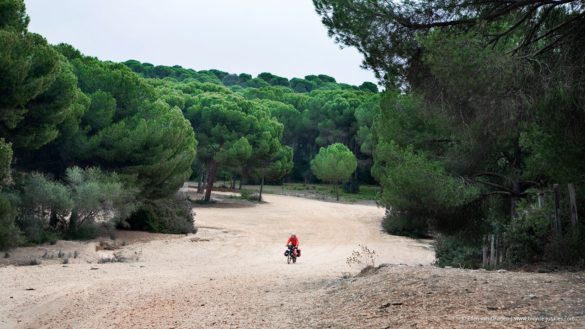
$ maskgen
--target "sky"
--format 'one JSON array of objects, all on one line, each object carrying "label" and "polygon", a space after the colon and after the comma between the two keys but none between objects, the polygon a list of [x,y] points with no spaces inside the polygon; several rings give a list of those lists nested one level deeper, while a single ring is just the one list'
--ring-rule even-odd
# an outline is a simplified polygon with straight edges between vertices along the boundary
[{"label": "sky", "polygon": [[341,48],[327,34],[327,30],[316,13],[311,0],[76,0],[25,0],[27,11],[31,19],[29,30],[42,35],[51,43],[69,43],[87,55],[118,62],[133,59],[158,65],[179,65],[197,70],[217,69],[233,73],[248,73],[256,75],[262,72],[268,72],[289,78],[305,76],[311,74],[325,74],[335,77],[337,81],[357,85],[365,81],[377,82],[373,73],[360,67],[363,57],[355,48]]}]

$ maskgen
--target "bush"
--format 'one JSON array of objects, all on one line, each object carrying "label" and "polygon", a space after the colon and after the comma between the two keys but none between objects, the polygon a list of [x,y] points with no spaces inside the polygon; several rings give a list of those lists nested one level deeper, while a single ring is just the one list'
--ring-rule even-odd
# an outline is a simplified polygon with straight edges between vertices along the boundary
[{"label": "bush", "polygon": [[107,236],[114,237],[114,226],[109,223],[102,223],[88,222],[77,226],[69,230],[64,234],[63,238],[67,240],[79,240],[83,241],[90,240],[103,236]]},{"label": "bush", "polygon": [[482,258],[481,247],[466,240],[464,232],[457,235],[439,235],[435,241],[435,245],[436,265],[440,267],[451,266],[451,267],[470,268],[477,268],[481,266]]},{"label": "bush", "polygon": [[5,196],[0,194],[0,250],[6,250],[18,246],[22,241],[22,235],[15,223],[15,218],[16,212],[14,208],[9,201]]},{"label": "bush", "polygon": [[256,193],[252,191],[244,189],[240,191],[240,193],[241,199],[250,201],[257,202],[259,197],[258,193]]},{"label": "bush", "polygon": [[111,222],[119,221],[126,217],[135,209],[134,202],[136,191],[123,185],[120,178],[114,173],[104,172],[97,168],[82,169],[77,167],[73,167],[66,170],[66,184],[50,179],[39,173],[27,174],[18,179],[16,186],[19,192],[17,222],[29,243],[54,243],[60,237],[72,240],[88,240],[105,235],[111,235],[113,231],[113,226]]},{"label": "bush", "polygon": [[190,201],[183,197],[179,196],[155,200],[148,200],[135,212],[125,221],[124,225],[119,225],[120,228],[136,230],[141,230],[160,233],[183,234],[192,233],[196,233],[197,230],[194,224],[193,216],[191,211],[192,207]]},{"label": "bush", "polygon": [[585,229],[581,225],[581,230],[578,232],[565,234],[564,236],[559,236],[552,239],[544,248],[544,260],[550,262],[562,265],[583,265],[585,262],[585,246],[582,241],[585,241],[585,234],[581,233]]},{"label": "bush", "polygon": [[544,255],[545,247],[548,242],[551,231],[550,209],[543,208],[541,209],[531,209],[521,210],[521,215],[506,226],[506,231],[504,236],[507,247],[506,254],[506,261],[510,264],[520,264],[537,262],[542,260]]},{"label": "bush", "polygon": [[425,238],[429,237],[428,232],[428,225],[426,219],[424,218],[413,216],[409,216],[404,213],[392,212],[387,212],[387,213],[382,222],[383,229],[390,234],[415,238]]},{"label": "bush", "polygon": [[30,216],[22,216],[18,219],[17,223],[24,235],[26,242],[34,244],[41,244],[46,243],[55,244],[60,237],[58,233],[52,230],[48,227],[46,222],[39,218],[35,216]]}]

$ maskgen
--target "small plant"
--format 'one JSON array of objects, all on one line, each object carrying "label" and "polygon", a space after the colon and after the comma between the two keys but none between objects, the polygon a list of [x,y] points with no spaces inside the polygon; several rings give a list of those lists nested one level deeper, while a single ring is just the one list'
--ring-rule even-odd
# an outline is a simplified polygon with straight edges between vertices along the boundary
[{"label": "small plant", "polygon": [[128,259],[120,254],[114,254],[113,257],[107,257],[101,258],[98,260],[98,264],[113,263],[123,263],[128,261]]},{"label": "small plant", "polygon": [[65,258],[62,260],[62,264],[69,264],[69,258]]},{"label": "small plant", "polygon": [[10,256],[11,256],[9,252],[5,252],[4,257],[5,258],[10,258]]},{"label": "small plant", "polygon": [[58,258],[63,258],[65,255],[65,253],[61,250],[60,249],[57,255]]},{"label": "small plant", "polygon": [[28,261],[20,264],[22,266],[36,266],[41,264],[41,261],[36,258],[30,258]]},{"label": "small plant", "polygon": [[251,190],[242,189],[240,192],[240,199],[249,201],[254,202],[258,202],[259,194],[258,192]]},{"label": "small plant", "polygon": [[360,248],[360,250],[354,250],[351,255],[347,258],[346,262],[350,268],[353,265],[358,265],[362,267],[369,267],[367,266],[375,267],[376,254],[375,250],[370,250],[367,246],[363,245],[358,245]]},{"label": "small plant", "polygon": [[76,249],[73,254],[73,258],[78,258],[79,254],[79,253]]}]

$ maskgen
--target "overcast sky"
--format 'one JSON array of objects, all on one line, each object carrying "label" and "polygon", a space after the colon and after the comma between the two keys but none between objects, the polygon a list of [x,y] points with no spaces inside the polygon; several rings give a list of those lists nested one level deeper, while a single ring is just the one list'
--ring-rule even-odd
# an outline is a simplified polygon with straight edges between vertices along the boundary
[{"label": "overcast sky", "polygon": [[215,68],[232,73],[249,73],[255,75],[262,72],[269,72],[289,78],[321,73],[333,76],[340,82],[360,84],[364,81],[376,81],[372,73],[360,68],[363,56],[352,48],[341,49],[328,35],[310,0],[81,0],[25,0],[31,21],[28,30],[41,34],[54,44],[62,42],[71,44],[87,55],[96,56],[103,60],[122,61],[133,59],[158,65],[177,65],[198,70]]}]

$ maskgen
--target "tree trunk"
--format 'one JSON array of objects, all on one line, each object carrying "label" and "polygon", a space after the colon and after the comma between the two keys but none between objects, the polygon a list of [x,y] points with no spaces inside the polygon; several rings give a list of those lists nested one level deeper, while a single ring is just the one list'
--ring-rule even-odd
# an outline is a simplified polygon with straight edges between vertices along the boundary
[{"label": "tree trunk", "polygon": [[264,176],[262,176],[261,180],[261,184],[259,194],[258,201],[261,202],[262,202],[262,196],[264,181]]},{"label": "tree trunk", "polygon": [[232,178],[230,188],[231,190],[235,190],[236,178],[235,174],[233,177],[232,175]]},{"label": "tree trunk", "polygon": [[554,227],[557,234],[561,234],[562,226],[561,228],[560,207],[560,198],[559,185],[554,183],[553,187],[555,203],[554,220]]},{"label": "tree trunk", "polygon": [[243,178],[241,177],[240,177],[238,190],[240,190],[241,192],[242,188],[242,182]]},{"label": "tree trunk", "polygon": [[489,264],[488,253],[488,235],[484,235],[483,239],[482,256],[482,264],[484,268],[487,268]]},{"label": "tree trunk", "polygon": [[334,187],[335,186],[336,197],[336,201],[339,201],[339,190],[338,183],[335,183]]},{"label": "tree trunk", "polygon": [[55,211],[51,211],[51,214],[49,224],[51,228],[56,229],[59,223],[59,218],[57,216]]},{"label": "tree trunk", "polygon": [[74,233],[76,232],[79,219],[79,217],[78,213],[76,209],[73,209],[70,216],[68,226],[68,230],[70,233]]},{"label": "tree trunk", "polygon": [[218,164],[216,161],[212,161],[208,167],[207,183],[204,201],[208,202],[210,201],[211,195],[212,190],[215,179],[216,173],[217,175]]},{"label": "tree trunk", "polygon": [[203,193],[205,188],[205,184],[204,183],[206,179],[206,175],[207,171],[205,170],[204,170],[203,166],[202,166],[198,184],[197,191],[198,194],[202,194]]},{"label": "tree trunk", "polygon": [[568,186],[570,202],[571,216],[571,222],[573,229],[577,229],[578,219],[577,205],[575,187],[573,183],[569,183]]},{"label": "tree trunk", "polygon": [[543,192],[539,192],[538,195],[538,208],[541,209],[543,207],[544,203],[544,194]]},{"label": "tree trunk", "polygon": [[491,234],[490,241],[490,265],[493,269],[495,267],[497,258],[496,242],[496,238],[494,234]]},{"label": "tree trunk", "polygon": [[520,198],[521,194],[520,183],[518,179],[513,179],[512,182],[512,192],[511,196],[510,217],[513,222],[518,216],[517,209],[517,204]]},{"label": "tree trunk", "polygon": [[197,193],[202,193],[203,191],[203,176],[204,176],[202,172],[199,176],[197,188]]}]

